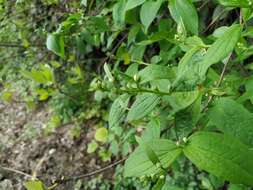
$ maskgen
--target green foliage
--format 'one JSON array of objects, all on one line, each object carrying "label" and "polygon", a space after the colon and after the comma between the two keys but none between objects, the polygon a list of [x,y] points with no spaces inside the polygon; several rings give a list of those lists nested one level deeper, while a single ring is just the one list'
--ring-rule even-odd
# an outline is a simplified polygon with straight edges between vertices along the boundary
[{"label": "green foliage", "polygon": [[127,120],[130,121],[137,120],[142,118],[151,112],[154,108],[158,104],[160,100],[159,96],[151,93],[145,93],[138,96],[137,96],[135,101],[131,107],[129,113],[128,111]]},{"label": "green foliage", "polygon": [[215,106],[211,109],[209,114],[210,120],[210,125],[213,125],[223,132],[241,140],[241,141],[250,146],[252,146],[253,145],[252,136],[252,123],[253,117],[252,113],[251,113],[240,104],[236,102],[233,100],[227,98],[224,98],[220,99],[215,102]]},{"label": "green foliage", "polygon": [[173,18],[178,24],[179,25],[181,25],[186,28],[186,30],[192,33],[193,34],[197,35],[198,33],[199,24],[198,20],[198,16],[196,8],[194,6],[191,1],[187,0],[170,0],[169,3],[169,7],[171,14]]},{"label": "green foliage", "polygon": [[[1,10],[6,16],[2,18],[0,41],[18,41],[19,45],[17,49],[0,53],[7,65],[0,65],[1,83],[4,89],[1,93],[2,100],[12,101],[15,86],[24,86],[20,89],[22,98],[28,103],[48,102],[54,112],[55,122],[50,123],[50,130],[63,123],[73,122],[81,124],[88,120],[99,120],[94,138],[88,146],[88,153],[97,153],[103,161],[108,161],[113,156],[129,156],[124,167],[124,179],[121,177],[124,188],[137,188],[158,190],[163,189],[224,189],[229,182],[229,189],[253,187],[252,141],[253,83],[252,76],[253,72],[252,61],[253,49],[252,42],[252,0],[224,0],[210,1],[200,0],[97,0],[95,1],[72,1],[66,6],[57,1],[43,1],[42,5],[49,10],[53,7],[73,7],[72,13],[64,13],[58,18],[56,11],[39,13],[42,18],[52,18],[39,21],[22,13],[12,16],[15,20],[14,25],[6,15],[29,7],[29,2],[20,2],[14,6],[6,1],[2,2]],[[46,44],[47,50],[40,47],[37,43]],[[139,177],[142,184],[141,188],[137,182]],[[138,177],[135,182],[131,177]],[[133,184],[128,184],[128,179]],[[10,62],[10,57],[14,57]]]},{"label": "green foliage", "polygon": [[46,44],[48,49],[52,51],[56,54],[63,58],[64,58],[65,54],[64,45],[64,41],[62,36],[58,34],[49,34],[47,38]]},{"label": "green foliage", "polygon": [[251,186],[253,185],[253,162],[251,158],[253,155],[253,153],[251,149],[236,139],[226,135],[209,132],[199,132],[190,137],[184,150],[185,155],[195,164],[196,164],[198,168],[203,169],[221,178],[229,181],[236,184],[243,184]]},{"label": "green foliage", "polygon": [[100,128],[96,130],[95,139],[98,141],[102,142],[106,142],[108,137],[108,130],[105,128]]},{"label": "green foliage", "polygon": [[158,139],[160,140],[153,140],[140,145],[131,155],[128,159],[125,164],[125,176],[145,177],[149,177],[156,174],[161,172],[171,164],[180,154],[182,152],[180,148],[179,148],[171,141],[163,139]]},{"label": "green foliage", "polygon": [[47,190],[47,188],[45,188],[44,184],[40,181],[29,181],[25,183],[24,186],[25,186],[27,190]]}]

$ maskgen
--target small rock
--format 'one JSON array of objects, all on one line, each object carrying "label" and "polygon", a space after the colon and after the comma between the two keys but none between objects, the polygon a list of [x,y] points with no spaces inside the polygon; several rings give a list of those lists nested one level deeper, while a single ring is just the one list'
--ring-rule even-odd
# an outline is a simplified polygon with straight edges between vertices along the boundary
[{"label": "small rock", "polygon": [[1,182],[0,183],[0,190],[14,190],[13,186],[11,181],[6,179],[7,180],[5,180]]}]

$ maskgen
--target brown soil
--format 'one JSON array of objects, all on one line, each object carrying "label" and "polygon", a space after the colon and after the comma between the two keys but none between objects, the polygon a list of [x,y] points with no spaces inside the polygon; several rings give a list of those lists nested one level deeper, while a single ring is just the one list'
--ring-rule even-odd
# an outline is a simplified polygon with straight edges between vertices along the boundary
[{"label": "brown soil", "polygon": [[[93,137],[94,133],[92,130],[92,121],[84,124],[82,128],[80,137],[76,138],[72,136],[70,132],[73,125],[67,125],[57,128],[55,132],[47,136],[42,135],[42,131],[49,118],[51,111],[46,108],[46,106],[40,106],[40,109],[32,110],[27,109],[25,105],[21,103],[16,103],[6,104],[0,103],[0,165],[6,167],[22,171],[31,175],[35,173],[42,180],[49,185],[53,179],[58,179],[62,176],[71,176],[85,173],[99,169],[103,165],[99,159],[96,159],[95,155],[87,155],[86,151],[88,142],[90,142]],[[0,190],[24,190],[23,184],[27,178],[17,174],[0,170]],[[63,185],[59,185],[56,189],[61,190],[70,190],[74,189],[76,181],[71,181]],[[107,177],[111,177],[112,174],[107,173]]]}]

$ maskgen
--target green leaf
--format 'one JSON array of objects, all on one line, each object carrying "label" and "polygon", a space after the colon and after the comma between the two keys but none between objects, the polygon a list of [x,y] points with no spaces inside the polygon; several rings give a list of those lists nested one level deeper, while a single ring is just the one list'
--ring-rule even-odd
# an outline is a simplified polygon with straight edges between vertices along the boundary
[{"label": "green leaf", "polygon": [[106,75],[110,82],[113,82],[114,81],[114,77],[113,77],[109,67],[107,63],[105,63],[104,66],[104,70]]},{"label": "green leaf", "polygon": [[151,112],[156,106],[160,101],[160,97],[158,95],[150,93],[143,93],[145,94],[138,95],[135,101],[131,107],[131,108],[127,116],[127,120],[130,121],[137,120],[142,118]]},{"label": "green leaf", "polygon": [[109,117],[109,126],[112,127],[118,127],[123,118],[125,112],[130,98],[128,94],[124,94],[120,96],[113,102],[113,103],[110,110]]},{"label": "green leaf", "polygon": [[145,131],[143,133],[141,138],[143,142],[151,141],[152,140],[161,138],[160,137],[160,124],[159,120],[155,119],[152,119],[147,125]]},{"label": "green leaf", "polygon": [[108,130],[106,128],[102,127],[98,129],[97,128],[95,135],[95,140],[100,141],[98,142],[103,142],[103,143],[107,141],[108,137]]},{"label": "green leaf", "polygon": [[126,9],[126,11],[134,8],[144,3],[146,0],[128,0],[126,6],[125,11]]},{"label": "green leaf", "polygon": [[223,132],[232,136],[240,140],[244,143],[251,146],[253,145],[253,130],[252,126],[253,120],[253,114],[251,113],[245,108],[240,104],[231,99],[227,98],[221,98],[215,102],[215,106],[209,111],[208,116],[210,121],[210,125],[213,125]]},{"label": "green leaf", "polygon": [[241,27],[239,24],[235,24],[228,28],[226,31],[221,37],[216,40],[214,44],[213,43],[209,49],[208,49],[206,54],[203,59],[204,60],[199,63],[200,67],[199,69],[200,77],[201,75],[204,79],[204,76],[211,65],[215,64],[224,59],[232,52],[236,45],[240,37],[241,33]]},{"label": "green leaf", "polygon": [[175,76],[175,72],[170,67],[166,66],[158,65],[154,64],[150,64],[139,72],[138,74],[140,78],[140,83],[144,83],[155,80],[160,79],[173,79]]},{"label": "green leaf", "polygon": [[156,183],[152,188],[152,190],[161,190],[163,187],[166,181],[166,179],[164,176],[163,178],[159,178]]},{"label": "green leaf", "polygon": [[[124,172],[125,177],[142,177],[142,176],[155,174],[161,171],[161,168],[158,167],[153,164],[146,153],[145,145],[143,144],[138,147],[130,156],[126,161],[125,163]],[[163,139],[159,139],[161,140],[155,140],[145,143],[146,144],[152,149],[158,158],[160,163],[163,168],[168,168],[171,163],[180,155],[181,151],[181,149],[176,146],[172,141]]]},{"label": "green leaf", "polygon": [[96,141],[93,141],[88,144],[87,153],[90,153],[88,154],[95,152],[98,147],[98,145]]},{"label": "green leaf", "polygon": [[219,3],[224,6],[229,7],[236,7],[247,8],[252,7],[252,0],[218,0]]},{"label": "green leaf", "polygon": [[149,145],[148,143],[144,143],[142,146],[144,147],[145,151],[146,154],[148,158],[153,164],[153,165],[160,164],[160,162],[159,158],[154,151]]},{"label": "green leaf", "polygon": [[250,189],[246,187],[241,185],[230,184],[228,188],[228,190],[247,190]]},{"label": "green leaf", "polygon": [[253,186],[253,152],[250,148],[243,144],[239,141],[227,135],[211,132],[198,132],[190,137],[184,150],[185,155],[200,169],[202,169],[218,177],[222,178],[231,182],[235,184],[243,184]]},{"label": "green leaf", "polygon": [[164,100],[168,102],[173,109],[173,113],[175,113],[181,110],[186,108],[192,104],[193,104],[195,100],[199,97],[199,91],[195,90],[197,91],[180,92],[177,92],[173,93],[169,96],[164,97]]},{"label": "green leaf", "polygon": [[40,181],[29,181],[24,184],[24,185],[27,190],[46,190],[46,188],[42,182]]},{"label": "green leaf", "polygon": [[179,24],[182,22],[186,29],[192,33],[197,35],[198,33],[198,16],[196,8],[194,6],[190,0],[170,0],[169,3],[169,8],[172,16],[175,21]]},{"label": "green leaf", "polygon": [[155,1],[151,0],[147,0],[142,6],[140,12],[140,18],[141,22],[144,26],[145,32],[147,32],[149,27],[157,15],[158,12],[162,4],[163,0],[159,0]]},{"label": "green leaf", "polygon": [[125,22],[125,12],[126,4],[126,0],[119,0],[118,3],[115,4],[113,8],[113,19],[114,23],[118,28],[122,28],[124,26]]},{"label": "green leaf", "polygon": [[55,53],[57,55],[61,57],[62,58],[64,58],[65,54],[64,43],[64,39],[62,35],[58,34],[49,34],[47,37],[46,45],[48,49]]},{"label": "green leaf", "polygon": [[203,52],[200,47],[194,47],[188,51],[183,57],[180,61],[178,65],[178,68],[176,80],[174,81],[172,86],[175,87],[176,87],[181,83],[182,83],[187,86],[192,87],[193,87],[201,80],[199,70],[200,65],[199,63],[203,58]]},{"label": "green leaf", "polygon": [[168,182],[166,182],[163,187],[162,190],[184,190],[181,188],[177,187],[173,185]]}]

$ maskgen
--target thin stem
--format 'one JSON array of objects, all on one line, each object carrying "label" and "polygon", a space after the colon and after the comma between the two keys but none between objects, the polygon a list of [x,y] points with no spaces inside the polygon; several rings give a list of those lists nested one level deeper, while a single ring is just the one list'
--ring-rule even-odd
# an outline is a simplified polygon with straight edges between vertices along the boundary
[{"label": "thin stem", "polygon": [[[220,86],[222,83],[224,79],[225,74],[227,69],[227,67],[232,55],[232,52],[228,57],[224,64],[222,71],[220,75],[219,81],[217,83],[215,87],[217,88],[220,87]],[[208,109],[208,107],[212,101],[214,97],[214,95],[211,95],[208,99],[208,100],[206,104],[202,110],[201,113],[203,113],[207,111]],[[203,126],[197,126],[197,127],[193,129],[192,133],[189,134],[189,136],[196,131],[199,131],[203,129],[204,128],[204,124]]]},{"label": "thin stem", "polygon": [[29,178],[34,179],[38,179],[33,176],[24,172],[11,168],[6,167],[2,166],[0,166],[0,169],[10,172],[22,175]]},{"label": "thin stem", "polygon": [[[232,53],[231,53],[224,64],[222,71],[220,75],[219,81],[217,83],[215,87],[217,88],[220,87],[224,79],[225,73],[227,69],[228,64],[230,60]],[[208,100],[203,110],[201,111],[203,112],[207,111],[209,105],[212,101],[214,97],[214,95],[211,95]]]},{"label": "thin stem", "polygon": [[124,162],[127,158],[123,158],[123,159],[116,161],[116,162],[109,165],[105,167],[94,171],[89,173],[76,176],[74,176],[63,179],[56,180],[56,183],[63,183],[68,181],[81,179],[84,178],[90,177],[97,174],[101,173],[118,165]]},{"label": "thin stem", "polygon": [[202,34],[208,31],[216,22],[226,11],[227,10],[224,10],[219,13],[221,14],[218,14],[206,28],[202,33]]},{"label": "thin stem", "polygon": [[141,93],[145,92],[150,93],[161,95],[171,95],[171,92],[167,92],[169,93],[165,92],[157,91],[146,89],[141,88],[138,88],[134,89],[125,89],[127,90],[119,89],[118,92],[121,93],[127,93],[132,94]]}]

